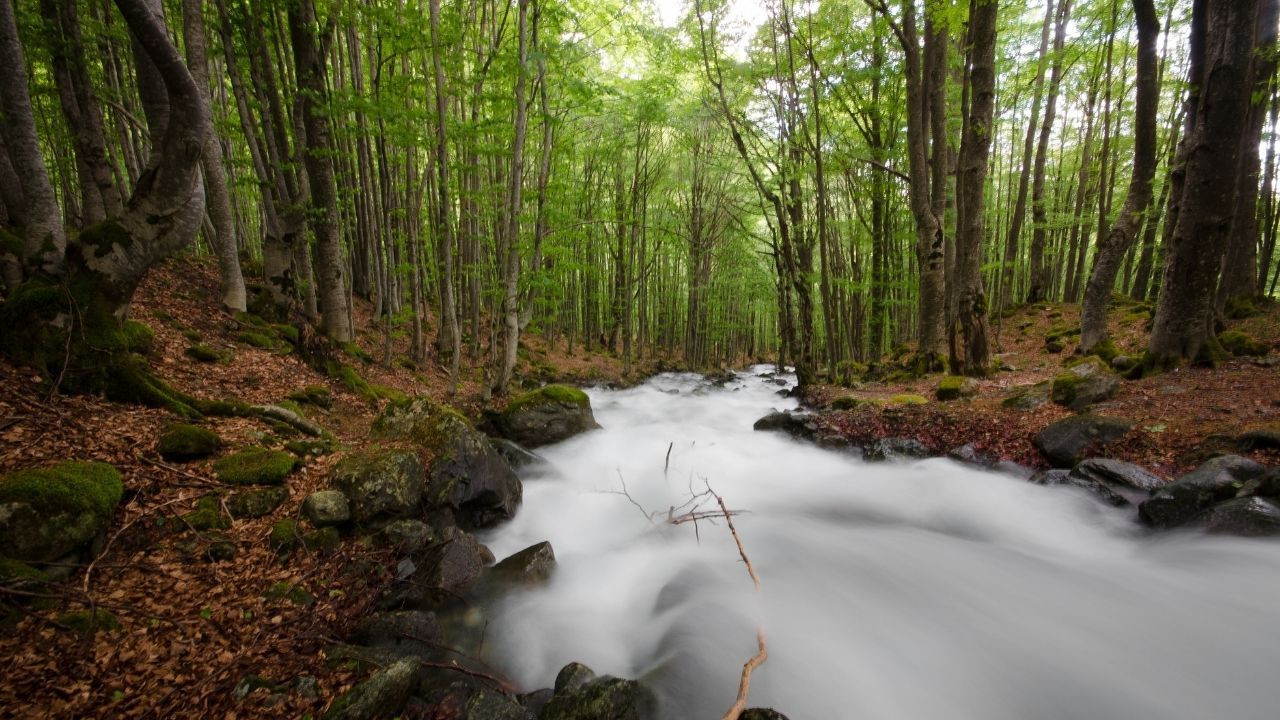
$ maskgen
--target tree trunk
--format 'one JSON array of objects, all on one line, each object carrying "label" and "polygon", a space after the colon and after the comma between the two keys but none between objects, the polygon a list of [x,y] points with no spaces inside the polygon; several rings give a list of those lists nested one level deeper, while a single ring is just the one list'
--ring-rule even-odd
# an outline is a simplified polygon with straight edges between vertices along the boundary
[{"label": "tree trunk", "polygon": [[513,375],[518,355],[519,333],[519,282],[520,268],[519,233],[523,183],[524,145],[527,128],[526,84],[527,68],[527,41],[528,5],[532,0],[518,0],[517,74],[514,92],[515,117],[506,201],[503,212],[499,258],[503,286],[501,352],[492,385],[494,394],[503,394]]},{"label": "tree trunk", "polygon": [[1056,118],[1056,106],[1061,83],[1064,55],[1066,28],[1070,17],[1072,0],[1058,0],[1049,88],[1045,102],[1045,111],[1037,147],[1032,185],[1032,211],[1033,221],[1032,240],[1029,252],[1030,276],[1027,303],[1037,303],[1046,299],[1051,280],[1048,267],[1044,258],[1047,235],[1048,216],[1045,197],[1045,171],[1052,128]]},{"label": "tree trunk", "polygon": [[447,123],[448,119],[446,87],[441,58],[439,31],[440,0],[430,0],[430,29],[436,117],[436,136],[437,206],[436,215],[438,234],[436,246],[438,265],[437,272],[441,305],[439,331],[441,337],[439,345],[447,354],[449,373],[449,394],[456,388],[461,349],[457,307],[454,295],[453,209],[450,187]]}]

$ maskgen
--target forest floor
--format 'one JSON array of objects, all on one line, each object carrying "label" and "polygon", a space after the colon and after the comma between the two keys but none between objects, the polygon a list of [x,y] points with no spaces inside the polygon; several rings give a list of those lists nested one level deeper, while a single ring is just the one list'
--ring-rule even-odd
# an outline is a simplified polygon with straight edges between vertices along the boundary
[{"label": "forest floor", "polygon": [[[137,294],[132,316],[156,332],[151,366],[174,387],[201,398],[235,398],[254,404],[278,403],[304,387],[322,385],[331,392],[331,408],[306,407],[307,416],[333,433],[337,452],[306,457],[285,483],[290,497],[269,516],[234,521],[226,534],[238,549],[232,561],[206,562],[209,538],[183,526],[182,516],[216,488],[211,459],[178,464],[160,460],[155,441],[175,418],[164,410],[54,393],[35,373],[0,361],[0,473],[70,459],[108,461],[120,472],[126,490],[102,555],[91,564],[66,568],[67,580],[46,593],[4,605],[10,617],[0,620],[0,657],[6,661],[5,681],[0,684],[0,717],[318,717],[331,700],[361,678],[352,672],[326,663],[323,651],[370,604],[388,578],[386,551],[347,542],[335,554],[296,553],[285,563],[267,546],[272,524],[297,515],[303,498],[327,485],[328,472],[345,451],[365,443],[380,404],[313,370],[285,347],[256,348],[234,339],[254,327],[216,310],[217,280],[211,263],[179,258],[151,272]],[[386,395],[396,391],[446,400],[447,375],[436,366],[408,368],[406,330],[393,331],[392,364],[382,364],[384,341],[369,304],[360,301],[355,310],[359,346],[373,357],[371,363],[349,358],[362,377]],[[585,384],[622,381],[621,363],[608,355],[554,351],[536,334],[524,338],[517,378]],[[227,451],[255,445],[281,446],[279,431],[256,418],[210,417],[203,422],[223,439]],[[119,631],[83,634],[69,630],[58,618],[91,606],[111,611],[122,627]],[[450,403],[474,416],[484,404],[479,373],[465,376]],[[195,362],[185,351],[196,343],[226,354],[221,362]],[[304,589],[308,597],[272,598],[266,591],[279,583]],[[653,370],[641,365],[632,376],[641,378]],[[236,687],[250,695],[238,701]]]},{"label": "forest floor", "polygon": [[[254,327],[216,310],[217,278],[209,262],[175,258],[150,274],[138,293],[133,316],[156,331],[151,366],[176,388],[200,397],[275,404],[307,386],[324,385],[333,396],[330,408],[306,407],[307,416],[333,433],[336,452],[308,457],[286,481],[289,499],[265,518],[236,520],[226,532],[237,551],[233,560],[205,561],[211,538],[188,529],[180,518],[217,487],[209,459],[180,464],[160,460],[155,441],[174,418],[166,411],[54,393],[31,371],[0,362],[0,473],[67,459],[106,461],[120,470],[126,491],[102,553],[94,562],[66,568],[66,581],[21,602],[7,602],[8,617],[0,621],[0,656],[8,666],[0,691],[0,717],[318,717],[332,699],[361,679],[354,671],[327,662],[323,651],[367,609],[388,579],[388,551],[349,541],[334,553],[295,553],[285,563],[267,545],[273,522],[296,516],[303,497],[327,484],[328,472],[345,451],[365,443],[381,403],[313,370],[284,347],[256,348],[237,340]],[[977,397],[943,403],[932,399],[938,378],[863,384],[859,389],[815,387],[807,400],[821,407],[842,394],[882,400],[905,392],[926,397],[925,405],[823,413],[824,422],[855,441],[887,436],[913,436],[939,452],[970,442],[980,453],[1033,466],[1044,464],[1029,441],[1045,425],[1071,412],[1050,403],[1024,412],[1000,404],[1008,388],[1044,381],[1060,371],[1071,350],[1049,354],[1043,340],[1050,331],[1077,322],[1073,306],[1049,305],[1021,309],[1000,322],[997,357],[1013,369],[980,381]],[[1169,476],[1187,468],[1241,430],[1280,424],[1280,369],[1237,358],[1215,369],[1185,370],[1120,385],[1117,395],[1094,411],[1135,420],[1139,428],[1107,452]],[[361,375],[385,396],[399,392],[445,399],[446,377],[434,364],[416,370],[404,361],[408,346],[403,327],[393,332],[392,363],[383,363],[384,342],[369,305],[358,301],[355,320],[368,361],[350,359]],[[582,384],[642,379],[659,366],[651,360],[624,379],[616,357],[580,351],[572,355],[532,334],[523,343],[518,375],[531,383],[553,380]],[[211,417],[204,421],[230,448],[284,444],[280,431],[255,418]],[[1125,308],[1113,313],[1113,335],[1123,352],[1138,354],[1144,341],[1147,315]],[[59,619],[86,606],[107,609],[119,620],[119,631],[80,634]],[[1270,305],[1260,316],[1230,323],[1274,348],[1280,343],[1280,309]],[[478,374],[466,374],[450,403],[475,416],[485,405]],[[185,351],[198,343],[225,355],[220,362],[196,363]],[[1272,465],[1280,459],[1274,450],[1253,453]]]},{"label": "forest floor", "polygon": [[[992,324],[994,355],[1005,369],[979,381],[975,397],[944,401],[934,396],[941,376],[866,383],[855,389],[826,385],[814,388],[807,396],[807,404],[825,408],[838,397],[851,396],[874,401],[856,410],[823,414],[829,429],[856,443],[882,437],[911,437],[941,454],[967,443],[991,461],[1007,460],[1038,469],[1047,465],[1031,441],[1048,424],[1074,413],[1050,401],[1034,409],[1020,410],[1002,404],[1012,390],[1052,380],[1073,359],[1076,337],[1065,337],[1063,350],[1051,353],[1045,338],[1067,328],[1078,328],[1079,306],[1065,304],[1041,304],[1016,308]],[[1280,349],[1280,305],[1265,302],[1254,317],[1227,321],[1228,329],[1243,332],[1269,349],[1265,357],[1234,357],[1213,368],[1185,368],[1132,381],[1121,381],[1113,396],[1088,408],[1091,413],[1125,419],[1136,424],[1132,432],[1106,448],[1106,455],[1140,464],[1169,479],[1218,453],[1239,451],[1267,464],[1278,464],[1280,454],[1274,449],[1239,449],[1234,439],[1243,432],[1261,429],[1280,430],[1280,367],[1275,352]],[[1110,309],[1108,330],[1121,355],[1140,357],[1146,345],[1151,307],[1147,304],[1123,303]],[[926,403],[906,406],[889,400],[903,394],[916,395]]]}]

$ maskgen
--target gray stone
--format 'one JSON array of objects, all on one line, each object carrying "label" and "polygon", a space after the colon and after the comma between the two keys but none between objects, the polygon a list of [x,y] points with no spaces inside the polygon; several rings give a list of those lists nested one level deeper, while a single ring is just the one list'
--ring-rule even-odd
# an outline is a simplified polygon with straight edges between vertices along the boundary
[{"label": "gray stone", "polygon": [[311,493],[304,501],[302,507],[302,513],[313,525],[320,527],[341,525],[349,521],[351,517],[351,509],[347,497],[343,492],[336,490],[321,490]]},{"label": "gray stone", "polygon": [[409,553],[413,553],[435,541],[438,535],[437,530],[421,520],[415,519],[401,519],[389,523],[381,528],[375,537],[382,544],[398,548]]},{"label": "gray stone", "polygon": [[1263,466],[1247,458],[1234,455],[1224,455],[1209,460],[1191,472],[1178,478],[1175,482],[1160,488],[1153,492],[1150,498],[1139,507],[1140,518],[1149,525],[1159,528],[1177,527],[1189,521],[1196,515],[1216,502],[1234,497],[1248,481],[1260,476],[1266,471]]},{"label": "gray stone", "polygon": [[1124,436],[1133,426],[1132,422],[1120,419],[1088,414],[1065,418],[1051,424],[1035,436],[1033,443],[1053,466],[1067,468],[1072,467],[1084,457],[1087,451],[1104,447]]},{"label": "gray stone", "polygon": [[512,468],[517,469],[544,462],[544,458],[512,441],[502,438],[496,438],[490,437],[489,441],[494,448],[508,463]]},{"label": "gray stone", "polygon": [[1148,492],[1158,489],[1166,484],[1165,480],[1138,465],[1119,460],[1107,458],[1090,458],[1079,463],[1070,471],[1074,475],[1092,478],[1113,486],[1119,486],[1141,491]]},{"label": "gray stone", "polygon": [[528,448],[534,448],[562,441],[586,431],[601,427],[594,418],[589,398],[583,391],[564,385],[548,385],[516,397],[511,400],[506,409],[497,415],[495,422],[499,434]]},{"label": "gray stone", "polygon": [[1011,389],[1002,401],[1004,407],[1021,410],[1034,410],[1046,404],[1049,398],[1050,383],[1046,381],[1032,385],[1018,386]]},{"label": "gray stone", "polygon": [[324,716],[325,720],[368,720],[395,716],[402,709],[417,686],[422,667],[420,659],[410,657],[398,660],[354,687],[335,701]]},{"label": "gray stone", "polygon": [[392,649],[401,655],[427,658],[441,655],[440,629],[435,613],[415,610],[380,612],[362,618],[351,634],[350,641],[361,646]]},{"label": "gray stone", "polygon": [[349,455],[335,466],[331,478],[331,484],[345,495],[350,505],[352,519],[356,524],[364,526],[383,521],[411,516],[417,512],[423,494],[424,474],[422,466],[416,454],[407,450],[374,448]]},{"label": "gray stone", "polygon": [[546,582],[551,576],[556,566],[555,554],[550,542],[544,541],[524,549],[502,560],[492,569],[492,576],[495,581],[511,585],[536,585]]},{"label": "gray stone", "polygon": [[867,461],[880,461],[931,458],[935,454],[917,440],[910,438],[903,438],[891,437],[878,439],[863,448],[863,459]]},{"label": "gray stone", "polygon": [[1246,497],[1233,499],[1215,505],[1197,515],[1189,524],[1211,534],[1226,534],[1250,537],[1280,536],[1280,507],[1271,501],[1257,497]]},{"label": "gray stone", "polygon": [[817,427],[810,415],[786,411],[774,411],[756,421],[753,425],[753,429],[757,431],[773,431],[782,432],[796,438],[810,440],[816,436]]},{"label": "gray stone", "polygon": [[1074,474],[1070,471],[1062,469],[1051,469],[1038,472],[1029,478],[1029,482],[1049,486],[1066,486],[1075,487],[1086,490],[1108,504],[1117,507],[1121,507],[1131,504],[1125,497],[1106,484],[1094,478]]},{"label": "gray stone", "polygon": [[287,500],[289,494],[287,488],[277,486],[246,490],[232,494],[226,501],[226,506],[229,513],[234,519],[255,518],[264,517],[272,512]]},{"label": "gray stone", "polygon": [[1093,404],[1109,398],[1118,387],[1119,380],[1102,360],[1096,357],[1089,357],[1068,368],[1054,378],[1051,389],[1051,397],[1054,402],[1076,411],[1081,411]]},{"label": "gray stone", "polygon": [[652,691],[637,681],[605,676],[594,680],[571,692],[557,692],[543,710],[540,720],[656,720],[658,701]]}]

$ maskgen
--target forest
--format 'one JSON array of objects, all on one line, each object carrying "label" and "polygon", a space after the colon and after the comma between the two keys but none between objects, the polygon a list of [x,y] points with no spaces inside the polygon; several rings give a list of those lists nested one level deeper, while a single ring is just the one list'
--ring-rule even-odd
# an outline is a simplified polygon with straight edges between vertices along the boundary
[{"label": "forest", "polygon": [[[964,718],[1026,716],[1029,700],[1012,691],[983,699],[912,693],[895,674],[855,700],[769,674],[824,645],[742,599],[809,587],[790,556],[820,556],[854,527],[924,528],[953,542],[912,553],[914,535],[863,566],[857,550],[832,561],[832,598],[879,597],[894,615],[888,589],[934,577],[919,597],[969,592],[922,558],[952,553],[957,537],[1053,549],[1027,578],[1069,555],[1063,516],[1128,557],[1133,535],[1114,526],[1247,537],[1280,535],[1280,305],[1279,0],[0,0],[0,656],[23,668],[0,686],[0,712],[32,717],[633,718],[738,718],[938,716],[935,698]],[[1104,702],[1111,690],[1073,676],[1101,716],[1195,717],[1208,686],[1168,687],[1169,707]],[[790,526],[828,533],[823,542],[767,524],[779,477],[834,499],[807,506]],[[1272,544],[1210,545],[1224,588],[1245,582],[1244,560],[1280,567]],[[682,530],[739,569],[729,591],[720,570],[675,553],[634,556]],[[1000,583],[972,608],[977,626],[999,614],[994,598],[1053,601],[1051,571],[1037,584]],[[1205,610],[1192,569],[1155,564],[1120,568],[1187,590],[1186,614]],[[877,641],[829,620],[852,654],[828,657],[830,668],[880,666]],[[871,476],[878,493],[805,485],[838,477],[832,456]],[[1105,522],[1064,501],[1056,515],[1020,495],[1032,488],[1108,507]],[[946,456],[950,486],[917,485],[912,464]],[[1081,575],[1076,606],[1129,616]],[[1277,661],[1243,642],[1224,645],[1221,667]],[[1129,617],[1141,646],[1185,616]],[[669,569],[655,592],[611,565]],[[1255,688],[1241,693],[1237,717],[1280,701]],[[813,598],[785,596],[788,613],[828,618]],[[901,491],[954,502],[918,517]],[[688,597],[726,608],[713,634]],[[1032,481],[996,491],[963,473]],[[710,600],[683,584],[696,575],[725,593]],[[1245,604],[1237,610],[1280,628],[1280,615]],[[671,612],[610,605],[633,594]],[[653,647],[635,640],[675,623]],[[1014,514],[997,522],[980,501]]]}]

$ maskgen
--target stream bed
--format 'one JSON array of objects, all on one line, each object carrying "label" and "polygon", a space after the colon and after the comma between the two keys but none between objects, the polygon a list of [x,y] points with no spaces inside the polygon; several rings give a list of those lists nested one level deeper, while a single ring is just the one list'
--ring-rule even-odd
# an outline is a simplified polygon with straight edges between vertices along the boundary
[{"label": "stream bed", "polygon": [[[524,504],[514,520],[482,538],[500,558],[543,539],[552,541],[559,567],[548,585],[507,596],[496,608],[486,636],[502,670],[528,688],[549,687],[565,662],[581,661],[600,673],[643,679],[660,693],[663,719],[719,718],[736,695],[740,666],[754,653],[757,625],[767,636],[769,659],[754,674],[749,704],[776,708],[794,720],[1208,719],[1275,720],[1280,712],[1280,542],[1178,533],[1152,534],[1135,524],[1133,509],[1114,509],[1075,487],[1045,487],[945,460],[875,464],[751,427],[768,410],[796,407],[777,392],[795,380],[757,365],[721,388],[694,374],[665,374],[627,390],[589,390],[600,429],[538,451],[548,461],[523,470]],[[739,514],[734,523],[762,583],[757,594],[724,522],[668,525],[666,515],[709,484]]]}]

